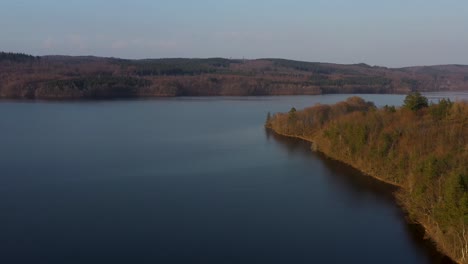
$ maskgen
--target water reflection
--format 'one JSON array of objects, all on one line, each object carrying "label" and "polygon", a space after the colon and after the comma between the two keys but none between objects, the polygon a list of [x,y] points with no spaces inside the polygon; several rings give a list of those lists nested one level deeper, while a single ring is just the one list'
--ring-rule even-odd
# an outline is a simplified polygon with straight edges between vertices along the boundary
[{"label": "water reflection", "polygon": [[395,194],[398,190],[398,188],[389,184],[384,183],[364,174],[350,166],[341,162],[328,158],[324,154],[312,151],[309,142],[299,139],[285,137],[277,134],[266,128],[265,132],[267,140],[275,142],[285,150],[290,156],[299,155],[313,159],[320,160],[325,167],[326,178],[334,188],[338,188],[340,193],[344,192],[347,196],[358,200],[363,197],[374,199],[385,206],[392,207],[401,220],[405,230],[406,235],[417,250],[424,252],[425,255],[429,256],[432,263],[445,264],[455,263],[444,255],[438,252],[432,241],[425,239],[424,230],[420,225],[410,222],[405,213],[397,204]]}]

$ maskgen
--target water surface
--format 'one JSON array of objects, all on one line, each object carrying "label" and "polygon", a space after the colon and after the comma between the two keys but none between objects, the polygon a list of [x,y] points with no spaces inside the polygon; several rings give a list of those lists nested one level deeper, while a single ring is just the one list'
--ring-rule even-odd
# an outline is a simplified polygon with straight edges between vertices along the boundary
[{"label": "water surface", "polygon": [[[310,152],[306,143],[269,134],[262,127],[267,112],[288,111],[290,107],[302,108],[317,103],[331,103],[345,99],[348,95],[327,95],[323,96],[304,96],[228,98],[185,98],[146,100],[77,102],[0,102],[0,263],[398,263],[436,263],[444,260],[424,238],[419,229],[408,224],[393,198],[392,187],[376,181],[342,164]],[[364,95],[365,99],[375,101],[378,105],[401,104],[403,95]]]}]

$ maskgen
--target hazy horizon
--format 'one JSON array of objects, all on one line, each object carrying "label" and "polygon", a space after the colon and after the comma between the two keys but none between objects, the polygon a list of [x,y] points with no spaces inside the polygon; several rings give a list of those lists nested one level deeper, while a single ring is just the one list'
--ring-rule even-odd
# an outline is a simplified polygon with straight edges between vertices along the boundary
[{"label": "hazy horizon", "polygon": [[279,58],[304,61],[349,64],[361,63],[389,67],[422,66],[452,64],[468,65],[466,25],[468,24],[468,2],[451,0],[442,2],[432,0],[428,1],[416,0],[410,3],[400,0],[378,3],[368,0],[349,1],[341,0],[317,1],[257,1],[253,3],[248,1],[210,0],[193,2],[183,1],[151,1],[147,0],[131,1],[99,1],[85,0],[77,2],[67,2],[55,0],[34,1],[22,0],[5,0],[0,11],[0,23],[4,24],[4,38],[0,39],[0,49],[9,52],[21,52],[36,55],[59,55],[113,57],[128,59],[161,58],[206,58],[217,57],[242,59]]},{"label": "hazy horizon", "polygon": [[344,63],[324,61],[315,61],[296,59],[292,59],[277,57],[248,58],[219,57],[156,57],[129,58],[117,56],[103,56],[91,54],[78,54],[74,55],[68,54],[45,54],[41,55],[35,54],[31,54],[20,51],[8,51],[0,50],[0,52],[20,53],[28,55],[43,57],[51,56],[50,57],[56,56],[73,57],[86,57],[107,58],[129,60],[139,60],[178,59],[212,59],[217,58],[235,60],[258,60],[281,59],[304,62],[317,63],[332,64],[345,65],[366,64],[370,66],[385,67],[390,69],[394,68],[419,67],[444,66],[457,65],[464,66],[468,66],[468,64],[449,63],[451,64],[438,64],[416,65],[392,66],[379,65],[375,64],[371,64],[364,62],[348,63]]}]

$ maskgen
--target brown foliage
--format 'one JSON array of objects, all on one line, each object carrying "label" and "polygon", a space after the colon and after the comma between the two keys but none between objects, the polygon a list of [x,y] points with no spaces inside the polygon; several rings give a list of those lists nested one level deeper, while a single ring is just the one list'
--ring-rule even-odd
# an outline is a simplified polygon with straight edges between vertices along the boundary
[{"label": "brown foliage", "polygon": [[[5,54],[5,59],[0,60],[0,98],[56,98],[88,98],[174,96],[211,96],[278,95],[344,93],[404,93],[414,90],[422,91],[467,89],[468,66],[448,66],[420,67],[397,69],[391,69],[360,64],[352,65],[344,65],[271,59],[249,60],[231,60],[218,58],[206,59],[169,59],[147,60],[125,60],[109,58],[56,56],[34,57],[22,54]],[[83,81],[84,86],[70,85],[54,86],[55,81]],[[136,81],[128,85],[131,79],[138,79]],[[119,81],[124,85],[114,85]]]},{"label": "brown foliage", "polygon": [[443,251],[457,261],[468,263],[468,167],[468,102],[452,102],[445,100],[416,111],[405,108],[393,110],[389,108],[376,109],[373,105],[355,97],[331,106],[319,105],[296,112],[297,119],[295,123],[287,122],[287,114],[276,114],[269,122],[269,127],[279,133],[304,138],[313,142],[318,149],[331,157],[352,165],[357,168],[384,181],[401,186],[399,197],[412,219],[424,225],[428,233]]}]

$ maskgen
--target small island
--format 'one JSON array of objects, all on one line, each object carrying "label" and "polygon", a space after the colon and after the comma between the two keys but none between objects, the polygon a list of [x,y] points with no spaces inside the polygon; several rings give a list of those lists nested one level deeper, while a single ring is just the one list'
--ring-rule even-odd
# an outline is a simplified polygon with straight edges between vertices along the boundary
[{"label": "small island", "polygon": [[346,163],[377,179],[399,187],[395,197],[407,212],[410,219],[422,225],[440,250],[457,262],[468,264],[468,102],[455,102],[445,99],[429,104],[427,98],[416,92],[407,96],[402,107],[385,106],[377,109],[374,103],[365,101],[359,97],[353,97],[333,105],[317,105],[298,111],[294,107],[287,113],[268,114],[265,126],[280,135],[298,138],[311,142],[313,150],[322,152],[329,157]]}]

